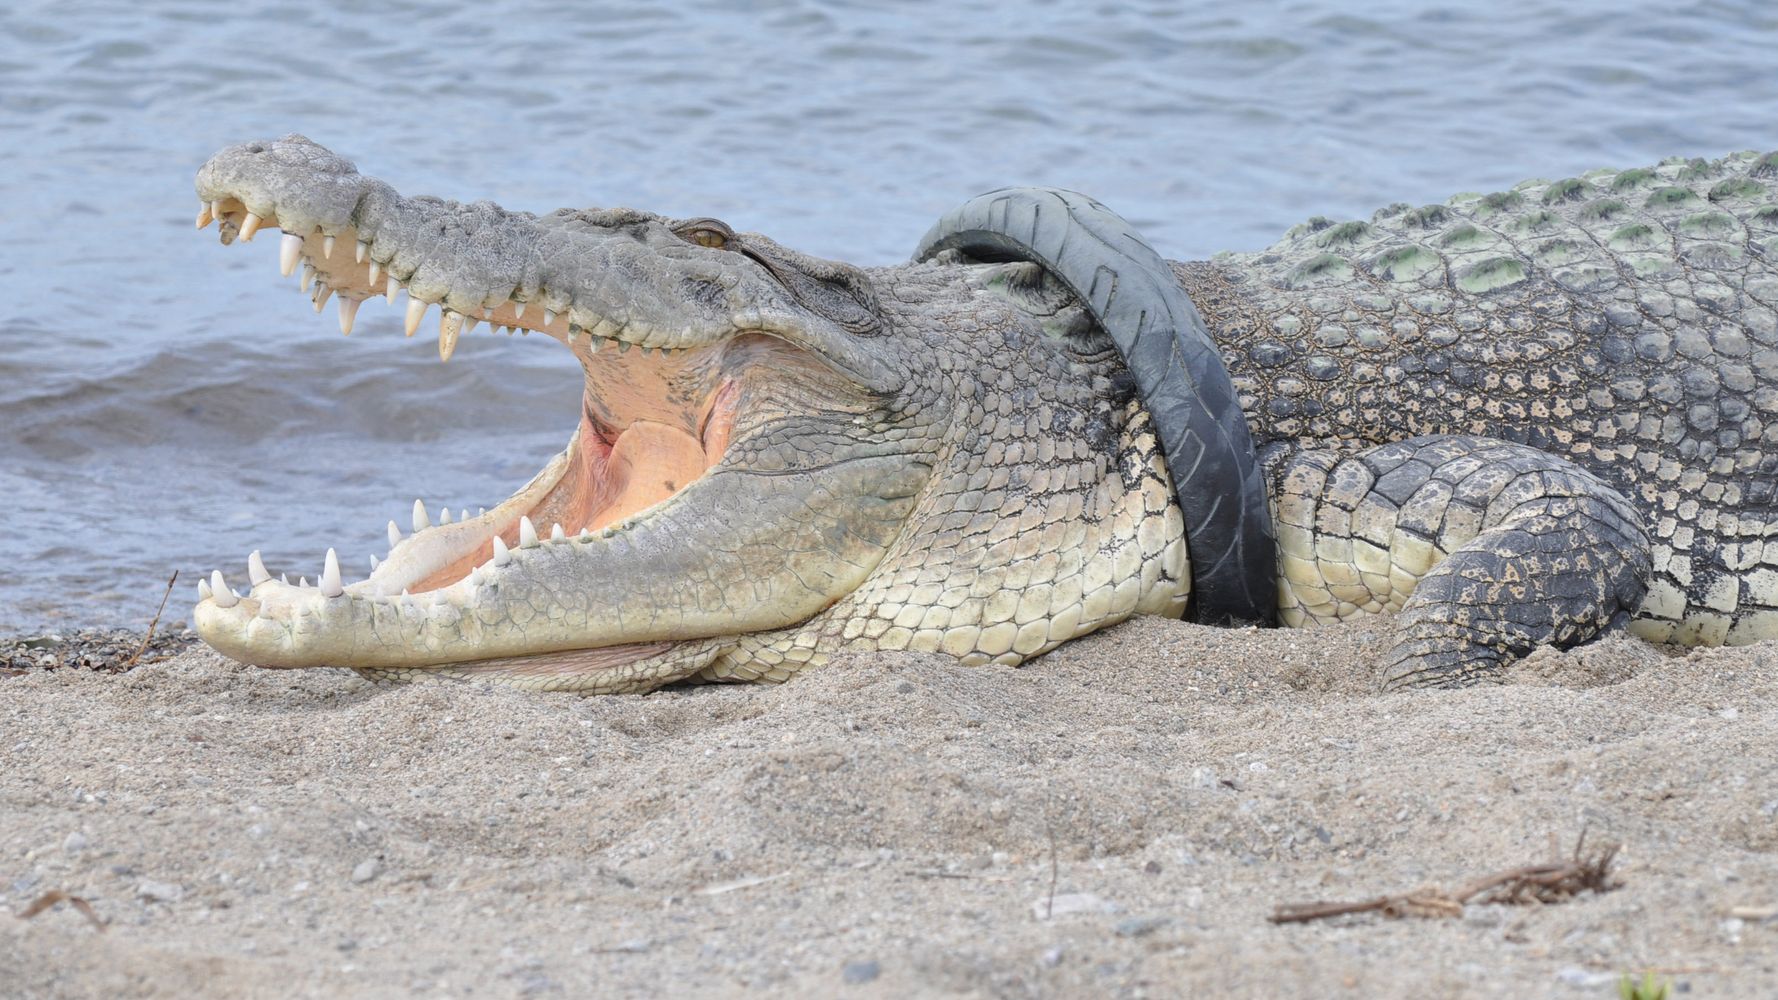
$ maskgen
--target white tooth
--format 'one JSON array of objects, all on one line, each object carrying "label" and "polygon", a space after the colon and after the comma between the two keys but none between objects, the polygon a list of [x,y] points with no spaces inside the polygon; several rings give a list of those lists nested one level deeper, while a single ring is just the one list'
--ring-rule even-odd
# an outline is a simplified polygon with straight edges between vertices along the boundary
[{"label": "white tooth", "polygon": [[447,507],[441,507],[438,519],[438,524],[443,525],[450,524],[452,521],[450,509]]},{"label": "white tooth", "polygon": [[217,220],[221,220],[223,216],[220,200],[214,200],[209,203],[210,210],[213,217]]},{"label": "white tooth", "polygon": [[398,281],[391,273],[387,278],[386,289],[385,291],[386,301],[392,303],[401,286]]},{"label": "white tooth", "polygon": [[416,297],[410,297],[407,307],[404,330],[406,336],[412,337],[417,330],[430,304]]},{"label": "white tooth", "polygon": [[299,581],[298,584],[299,588],[308,588],[309,585],[307,581],[306,577],[299,577]]},{"label": "white tooth", "polygon": [[495,535],[492,540],[492,565],[499,567],[505,567],[510,561],[511,557],[509,548],[500,536]]},{"label": "white tooth", "polygon": [[405,599],[411,599],[412,596],[408,588],[404,588],[401,592],[401,597]]},{"label": "white tooth", "polygon": [[307,292],[315,279],[318,273],[317,269],[310,263],[304,262],[301,273],[299,284],[300,290]]},{"label": "white tooth", "polygon": [[536,547],[539,543],[538,535],[534,526],[528,516],[521,516],[519,538],[521,547],[527,548]]},{"label": "white tooth", "polygon": [[472,586],[480,586],[483,582],[483,569],[480,565],[471,569],[469,577],[469,581]]},{"label": "white tooth", "polygon": [[369,249],[369,244],[362,240],[356,241],[355,252],[355,262],[360,263],[364,263],[368,255]]},{"label": "white tooth", "polygon": [[374,286],[381,275],[381,267],[376,261],[372,260],[368,266],[368,279],[367,283]]},{"label": "white tooth", "polygon": [[336,237],[332,235],[326,235],[323,239],[323,254],[324,258],[330,258],[333,254],[336,243]]},{"label": "white tooth", "polygon": [[545,326],[553,325],[557,316],[551,309],[545,308],[543,315],[543,322]]},{"label": "white tooth", "polygon": [[464,318],[462,314],[447,310],[441,310],[438,349],[441,361],[448,362],[457,347],[458,339],[463,330]]},{"label": "white tooth", "polygon": [[413,505],[412,518],[413,531],[417,533],[430,527],[431,523],[426,510],[422,501],[416,498]]},{"label": "white tooth", "polygon": [[482,319],[491,319],[494,311],[491,307],[484,307],[482,311]]},{"label": "white tooth", "polygon": [[487,511],[485,507],[479,507],[477,517],[479,518],[485,516]]},{"label": "white tooth", "polygon": [[347,297],[343,295],[338,299],[339,323],[342,334],[348,335],[352,332],[355,322],[355,316],[362,300]]},{"label": "white tooth", "polygon": [[199,580],[197,584],[197,590],[199,602],[213,598],[213,590],[207,580]]},{"label": "white tooth", "polygon": [[196,228],[202,229],[208,226],[214,219],[215,215],[209,203],[203,203],[201,209],[196,218]]},{"label": "white tooth", "polygon": [[219,570],[214,570],[210,580],[214,601],[217,606],[225,608],[234,607],[238,601],[238,597],[227,585],[222,574]]},{"label": "white tooth", "polygon": [[248,557],[248,566],[250,585],[255,587],[270,580],[271,576],[265,567],[259,550],[253,550]]},{"label": "white tooth", "polygon": [[513,300],[515,318],[522,318],[527,304],[521,301]]},{"label": "white tooth", "polygon": [[462,327],[462,334],[470,334],[480,321],[473,317],[465,317]]},{"label": "white tooth", "polygon": [[293,233],[284,233],[280,239],[279,263],[281,275],[287,277],[293,273],[300,258],[304,241],[302,237]]},{"label": "white tooth", "polygon": [[394,521],[390,520],[387,526],[387,533],[390,549],[394,548],[398,545],[402,538],[401,532]]},{"label": "white tooth", "polygon": [[238,229],[238,238],[245,242],[249,242],[262,224],[261,217],[249,211]]},{"label": "white tooth", "polygon": [[314,311],[318,314],[322,312],[327,302],[333,294],[333,289],[324,282],[317,282],[314,304]]},{"label": "white tooth", "polygon": [[339,566],[335,550],[331,548],[326,553],[323,573],[320,579],[319,584],[322,596],[330,598],[341,596],[343,591]]},{"label": "white tooth", "polygon": [[374,554],[370,554],[369,559],[372,574],[374,574],[380,564],[380,560],[378,556]]},{"label": "white tooth", "polygon": [[287,574],[281,573],[279,577],[280,582],[286,585],[290,584],[289,583]]},{"label": "white tooth", "polygon": [[561,523],[555,523],[552,528],[550,537],[552,541],[559,541],[565,539],[565,533]]},{"label": "white tooth", "polygon": [[587,350],[589,355],[596,355],[604,344],[605,342],[604,338],[597,337],[589,335]]}]

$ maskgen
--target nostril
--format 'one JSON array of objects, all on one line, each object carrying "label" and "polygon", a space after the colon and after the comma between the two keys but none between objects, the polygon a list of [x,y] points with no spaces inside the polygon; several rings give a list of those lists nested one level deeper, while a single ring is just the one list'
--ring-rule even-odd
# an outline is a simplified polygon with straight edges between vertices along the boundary
[{"label": "nostril", "polygon": [[265,152],[265,146],[258,144],[253,144],[246,148],[248,152],[257,154]]}]

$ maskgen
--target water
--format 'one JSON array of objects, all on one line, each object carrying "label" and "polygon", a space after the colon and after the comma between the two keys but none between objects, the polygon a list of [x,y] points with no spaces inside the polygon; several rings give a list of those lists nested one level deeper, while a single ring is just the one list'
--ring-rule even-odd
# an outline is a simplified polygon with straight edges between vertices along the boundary
[{"label": "water", "polygon": [[403,340],[394,309],[368,303],[348,340],[275,273],[275,241],[226,249],[192,230],[194,170],[221,145],[298,130],[410,193],[493,199],[516,209],[625,204],[679,216],[713,215],[810,252],[870,265],[901,260],[936,216],[976,192],[1010,183],[1054,184],[1090,192],[1130,218],[1171,258],[1262,246],[1308,214],[1359,217],[1392,200],[1423,201],[1599,167],[1778,144],[1778,9],[1762,2],[1628,5],[1530,1],[1440,6],[1414,2],[1246,4],[906,4],[887,10],[835,0],[688,4],[155,2],[8,2],[0,17],[0,632],[147,621],[171,570],[183,571],[172,617],[182,617],[198,572],[220,564],[241,582],[245,552],[259,546],[273,569],[315,575],[330,544],[358,568],[418,495],[437,505],[490,504],[507,495],[567,439],[579,386],[565,351],[545,339],[472,337],[441,367],[430,339]]}]

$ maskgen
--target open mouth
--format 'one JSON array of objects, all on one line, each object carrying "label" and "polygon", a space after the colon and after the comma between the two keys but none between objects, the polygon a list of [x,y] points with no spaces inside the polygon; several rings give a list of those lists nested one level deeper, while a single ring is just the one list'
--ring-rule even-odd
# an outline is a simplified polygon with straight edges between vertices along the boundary
[{"label": "open mouth", "polygon": [[[333,549],[315,583],[272,578],[256,551],[248,557],[250,591],[245,596],[230,588],[218,570],[198,586],[200,598],[227,609],[249,600],[261,619],[347,594],[364,599],[394,601],[428,595],[443,598],[453,587],[472,588],[486,574],[511,563],[514,550],[585,542],[610,535],[672,500],[720,461],[733,435],[748,368],[782,361],[794,348],[766,334],[738,335],[700,346],[673,346],[637,332],[635,327],[585,330],[546,305],[510,297],[470,315],[407,293],[409,288],[352,229],[336,234],[280,231],[278,263],[285,277],[296,275],[318,313],[334,300],[342,333],[352,332],[361,303],[380,295],[392,303],[405,294],[405,331],[410,337],[422,330],[435,310],[440,360],[449,361],[461,339],[485,323],[489,332],[541,332],[565,344],[581,362],[587,384],[579,423],[567,445],[528,483],[492,510],[433,513],[416,499],[408,530],[391,520],[387,527],[390,549],[365,580],[345,584]],[[250,241],[260,230],[282,230],[283,222],[253,216],[239,200],[224,197],[202,207],[198,228],[219,222],[225,242]]]}]

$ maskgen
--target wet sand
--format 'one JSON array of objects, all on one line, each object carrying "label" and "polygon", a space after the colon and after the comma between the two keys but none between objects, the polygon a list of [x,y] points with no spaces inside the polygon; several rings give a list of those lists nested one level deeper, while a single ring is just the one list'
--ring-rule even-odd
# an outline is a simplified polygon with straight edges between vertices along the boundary
[{"label": "wet sand", "polygon": [[[1572,653],[1540,652],[1496,688],[1375,695],[1365,682],[1383,630],[1373,622],[1320,631],[1230,632],[1147,618],[1077,642],[1022,669],[974,668],[923,655],[857,655],[780,687],[689,687],[638,697],[537,696],[472,685],[373,686],[344,671],[268,671],[241,667],[200,648],[123,673],[29,669],[0,683],[0,892],[13,915],[53,889],[87,899],[104,932],[66,902],[26,919],[0,918],[0,992],[10,997],[771,996],[1613,996],[1618,974],[1652,968],[1695,997],[1778,996],[1778,646],[1672,652],[1618,637]],[[1374,914],[1282,927],[1265,919],[1278,902],[1376,897],[1548,859],[1552,834],[1567,848],[1584,827],[1591,843],[1621,842],[1617,890],[1544,906],[1472,905],[1458,918],[1393,920]]]}]

